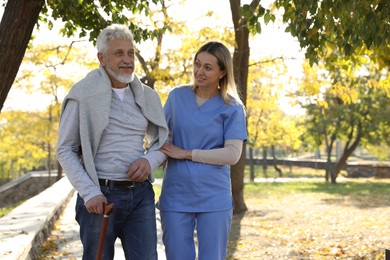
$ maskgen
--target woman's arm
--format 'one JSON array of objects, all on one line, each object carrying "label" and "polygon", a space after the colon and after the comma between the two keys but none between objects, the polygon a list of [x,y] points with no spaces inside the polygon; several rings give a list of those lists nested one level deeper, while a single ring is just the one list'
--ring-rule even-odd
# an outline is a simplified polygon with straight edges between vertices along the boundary
[{"label": "woman's arm", "polygon": [[199,149],[192,150],[192,160],[198,162],[209,164],[220,165],[233,165],[237,163],[240,158],[242,152],[242,148],[243,140],[237,139],[230,140],[226,140],[223,148],[208,150],[197,150]]},{"label": "woman's arm", "polygon": [[242,152],[242,148],[243,140],[237,139],[232,139],[230,140],[226,140],[223,148],[204,150],[197,149],[191,150],[185,150],[178,147],[170,143],[166,143],[160,150],[168,156],[172,158],[179,159],[186,159],[194,161],[208,164],[219,165],[232,165],[237,163],[240,157]]}]

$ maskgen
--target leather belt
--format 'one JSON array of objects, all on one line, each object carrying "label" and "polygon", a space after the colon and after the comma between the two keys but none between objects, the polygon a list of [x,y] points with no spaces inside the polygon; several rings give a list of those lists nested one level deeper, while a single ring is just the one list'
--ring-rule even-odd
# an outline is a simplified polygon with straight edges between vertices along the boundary
[{"label": "leather belt", "polygon": [[99,179],[99,184],[102,186],[106,186],[112,188],[132,188],[138,184],[140,184],[143,182],[127,181],[119,181],[104,179]]}]

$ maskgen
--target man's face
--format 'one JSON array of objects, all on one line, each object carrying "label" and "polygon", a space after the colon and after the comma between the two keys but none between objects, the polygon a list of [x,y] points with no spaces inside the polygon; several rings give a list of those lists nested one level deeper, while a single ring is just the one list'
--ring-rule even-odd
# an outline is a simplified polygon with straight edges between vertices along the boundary
[{"label": "man's face", "polygon": [[122,88],[126,87],[128,83],[132,81],[134,77],[134,68],[135,52],[133,44],[130,40],[116,39],[108,43],[108,48],[106,54],[98,53],[98,57],[101,65],[104,67],[110,78],[112,83],[112,87],[117,88]]}]

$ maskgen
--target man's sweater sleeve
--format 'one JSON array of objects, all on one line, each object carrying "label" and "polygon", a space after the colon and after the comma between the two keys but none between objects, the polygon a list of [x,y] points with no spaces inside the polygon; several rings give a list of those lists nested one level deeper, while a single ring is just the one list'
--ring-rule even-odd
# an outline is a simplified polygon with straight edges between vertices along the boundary
[{"label": "man's sweater sleeve", "polygon": [[73,186],[84,200],[85,203],[90,199],[98,195],[102,195],[100,189],[101,188],[94,183],[85,170],[81,162],[79,154],[81,144],[79,130],[79,115],[78,113],[79,109],[78,102],[73,100],[68,100],[61,116],[57,149],[57,159],[61,165],[67,177]]},{"label": "man's sweater sleeve", "polygon": [[151,151],[144,155],[143,158],[147,159],[151,167],[151,170],[152,172],[158,168],[167,158],[167,156],[163,153],[157,150],[153,151]]}]

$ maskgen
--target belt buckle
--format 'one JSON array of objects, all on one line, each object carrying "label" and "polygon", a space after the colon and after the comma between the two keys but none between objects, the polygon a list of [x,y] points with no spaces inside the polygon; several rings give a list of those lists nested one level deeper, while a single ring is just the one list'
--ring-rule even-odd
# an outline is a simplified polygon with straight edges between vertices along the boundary
[{"label": "belt buckle", "polygon": [[127,187],[131,188],[135,187],[136,183],[133,181],[131,181],[132,184]]}]

